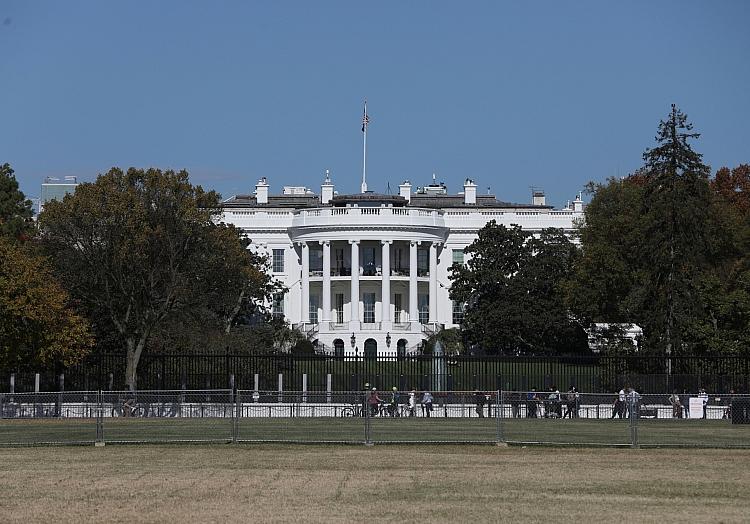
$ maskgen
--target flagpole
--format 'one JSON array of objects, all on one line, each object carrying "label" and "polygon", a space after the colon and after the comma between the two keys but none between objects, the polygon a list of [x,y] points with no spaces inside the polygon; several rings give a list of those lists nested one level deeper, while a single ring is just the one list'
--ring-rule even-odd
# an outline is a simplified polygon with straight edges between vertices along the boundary
[{"label": "flagpole", "polygon": [[363,171],[361,189],[362,194],[367,192],[366,173],[366,156],[367,134],[368,121],[366,105],[366,99],[364,102],[363,128]]}]

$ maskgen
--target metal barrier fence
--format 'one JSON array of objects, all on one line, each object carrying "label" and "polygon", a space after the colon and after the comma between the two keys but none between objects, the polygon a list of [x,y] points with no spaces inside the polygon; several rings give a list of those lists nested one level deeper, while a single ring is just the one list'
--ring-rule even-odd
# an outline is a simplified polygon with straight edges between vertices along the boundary
[{"label": "metal barrier fence", "polygon": [[[357,390],[369,383],[381,388],[448,390],[525,390],[546,388],[555,384],[573,385],[582,392],[610,392],[627,383],[642,392],[695,391],[702,387],[715,392],[750,392],[750,356],[672,356],[669,367],[664,356],[614,356],[600,355],[578,356],[403,356],[379,353],[377,357],[314,355],[307,356],[284,354],[263,355],[249,354],[144,354],[138,366],[137,387],[142,390],[195,389],[277,389],[279,375],[283,376],[284,389],[293,390],[325,390],[329,384],[333,391]],[[0,391],[6,392],[66,390],[115,390],[124,388],[126,360],[123,354],[95,353],[76,366],[43,370],[35,369],[0,369]]]},{"label": "metal barrier fence", "polygon": [[0,445],[198,442],[281,442],[314,443],[513,443],[566,445],[733,447],[750,447],[750,395],[706,396],[654,395],[624,391],[617,395],[568,392],[505,391],[501,392],[461,391],[420,392],[412,391],[286,392],[281,391],[229,390],[198,390],[94,392],[90,391],[0,394]]},{"label": "metal barrier fence", "polygon": [[547,392],[527,391],[503,391],[501,397],[501,417],[505,442],[530,444],[623,446],[636,447],[713,447],[717,448],[750,447],[750,395],[714,395],[640,394],[632,390],[624,390],[615,394],[595,394],[552,390]]}]

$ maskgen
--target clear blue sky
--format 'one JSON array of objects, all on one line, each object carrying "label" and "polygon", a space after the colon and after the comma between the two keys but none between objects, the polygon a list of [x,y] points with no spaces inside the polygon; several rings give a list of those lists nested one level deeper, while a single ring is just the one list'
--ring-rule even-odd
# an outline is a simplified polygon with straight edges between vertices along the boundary
[{"label": "clear blue sky", "polygon": [[587,182],[625,174],[640,166],[643,149],[652,145],[658,123],[675,101],[703,135],[695,146],[714,169],[750,161],[750,1],[571,2],[303,1],[208,2],[166,1],[92,2],[4,0],[0,5],[0,162],[11,162],[24,192],[37,197],[43,176],[75,175],[88,182],[112,166],[187,168],[194,182],[228,195],[251,191],[259,176],[267,176],[275,193],[284,185],[308,185],[318,190],[325,169],[330,169],[339,192],[358,192],[362,162],[361,103],[366,96],[372,121],[368,135],[368,183],[379,192],[408,178],[415,184],[429,183],[433,171],[454,193],[468,176],[506,201],[528,202],[532,185],[545,189],[550,203],[560,206]]}]

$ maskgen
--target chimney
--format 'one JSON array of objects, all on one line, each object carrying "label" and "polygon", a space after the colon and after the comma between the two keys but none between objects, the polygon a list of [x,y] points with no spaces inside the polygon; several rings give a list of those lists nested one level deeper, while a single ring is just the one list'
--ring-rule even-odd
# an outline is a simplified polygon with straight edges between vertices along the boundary
[{"label": "chimney", "polygon": [[405,198],[407,202],[410,202],[411,194],[411,186],[410,182],[407,180],[400,184],[399,187],[399,195]]},{"label": "chimney", "polygon": [[325,180],[321,186],[320,203],[323,204],[328,204],[332,199],[334,195],[334,184],[331,182],[329,170],[325,170]]},{"label": "chimney", "polygon": [[467,178],[464,184],[464,204],[476,204],[477,185],[471,180]]},{"label": "chimney", "polygon": [[259,204],[268,204],[268,196],[269,186],[266,177],[262,177],[258,182],[255,187],[256,202]]},{"label": "chimney", "polygon": [[546,204],[546,200],[545,195],[543,191],[535,190],[534,190],[532,194],[532,204],[536,206],[545,206]]},{"label": "chimney", "polygon": [[584,206],[583,204],[581,192],[579,192],[576,197],[572,204],[573,204],[573,208],[572,208],[574,212],[583,212],[583,208]]}]

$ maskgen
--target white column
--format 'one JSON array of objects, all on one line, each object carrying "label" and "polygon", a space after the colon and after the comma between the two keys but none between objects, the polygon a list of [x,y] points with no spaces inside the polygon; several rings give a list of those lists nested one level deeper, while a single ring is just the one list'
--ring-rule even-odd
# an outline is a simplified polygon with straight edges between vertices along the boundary
[{"label": "white column", "polygon": [[302,268],[301,281],[301,322],[309,322],[309,247],[307,242],[301,242],[301,264]]},{"label": "white column", "polygon": [[429,323],[437,323],[437,290],[438,286],[437,281],[437,253],[438,243],[432,242],[430,246],[429,257]]},{"label": "white column", "polygon": [[391,240],[381,241],[382,247],[381,265],[382,269],[381,314],[382,329],[389,332],[392,328],[392,321],[390,297],[390,252]]},{"label": "white column", "polygon": [[322,294],[322,322],[330,322],[331,308],[331,271],[330,248],[330,241],[323,241],[323,278],[322,283],[323,287]]},{"label": "white column", "polygon": [[351,246],[351,267],[350,302],[351,307],[350,320],[350,329],[357,332],[360,328],[359,317],[359,301],[360,297],[359,284],[360,271],[359,254],[359,240],[350,240],[349,242]]},{"label": "white column", "polygon": [[411,323],[419,323],[418,306],[417,302],[418,298],[417,269],[417,248],[418,242],[414,241],[410,242],[409,283],[409,319]]}]

